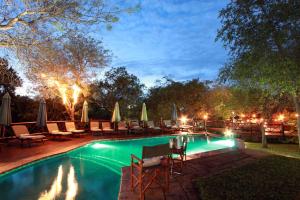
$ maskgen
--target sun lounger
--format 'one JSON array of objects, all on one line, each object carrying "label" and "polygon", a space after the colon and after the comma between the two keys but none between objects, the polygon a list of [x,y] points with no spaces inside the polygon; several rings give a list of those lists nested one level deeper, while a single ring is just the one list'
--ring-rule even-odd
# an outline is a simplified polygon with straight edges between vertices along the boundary
[{"label": "sun lounger", "polygon": [[66,130],[69,132],[71,132],[75,135],[81,136],[84,135],[85,130],[82,130],[76,129],[75,124],[74,122],[65,122]]},{"label": "sun lounger", "polygon": [[155,126],[153,121],[148,121],[147,123],[147,127],[151,129],[160,130],[161,130],[161,128],[157,126]]},{"label": "sun lounger", "polygon": [[139,133],[143,132],[144,129],[140,126],[139,125],[138,121],[134,120],[132,121],[130,121],[130,132],[133,133]]},{"label": "sun lounger", "polygon": [[24,125],[14,125],[13,124],[12,129],[17,139],[20,140],[21,144],[22,147],[25,141],[26,142],[31,146],[32,143],[37,142],[43,142],[47,139],[46,138],[44,135],[36,133],[34,134],[30,134],[26,126]]},{"label": "sun lounger", "polygon": [[111,128],[111,123],[109,122],[104,122],[100,123],[102,124],[102,132],[105,133],[110,133],[114,132],[114,129]]},{"label": "sun lounger", "polygon": [[98,134],[102,132],[102,129],[100,129],[99,124],[99,122],[97,121],[91,121],[90,124],[90,130],[94,136],[95,135]]},{"label": "sun lounger", "polygon": [[124,121],[122,121],[118,123],[118,131],[119,131],[126,132],[124,131],[128,132],[128,128],[126,122]]},{"label": "sun lounger", "polygon": [[47,128],[50,135],[54,138],[61,138],[59,139],[69,136],[73,135],[72,134],[72,132],[66,131],[60,131],[57,125],[57,123],[47,123]]}]

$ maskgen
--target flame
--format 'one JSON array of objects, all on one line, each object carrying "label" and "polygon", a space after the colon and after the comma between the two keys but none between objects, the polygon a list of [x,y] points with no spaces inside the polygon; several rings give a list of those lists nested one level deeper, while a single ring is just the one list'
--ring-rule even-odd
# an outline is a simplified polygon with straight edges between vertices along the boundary
[{"label": "flame", "polygon": [[77,103],[79,94],[80,94],[81,89],[75,84],[72,86],[73,92],[73,105],[75,105]]},{"label": "flame", "polygon": [[203,117],[204,120],[207,120],[208,119],[208,115],[206,114],[204,114]]}]

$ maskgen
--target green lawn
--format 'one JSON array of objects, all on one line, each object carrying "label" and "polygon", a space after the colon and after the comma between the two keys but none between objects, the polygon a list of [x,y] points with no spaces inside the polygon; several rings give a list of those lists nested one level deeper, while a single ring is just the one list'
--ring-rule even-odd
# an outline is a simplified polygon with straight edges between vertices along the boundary
[{"label": "green lawn", "polygon": [[204,178],[199,179],[198,183],[198,187],[200,195],[200,199],[205,200],[259,200],[287,200],[300,199],[300,160],[298,159],[272,155],[259,160],[239,168],[224,172],[220,174]]},{"label": "green lawn", "polygon": [[268,144],[268,148],[262,148],[262,147],[261,143],[257,143],[245,142],[246,148],[258,150],[263,151],[274,154],[279,155],[296,158],[300,159],[300,152],[299,145],[297,144]]}]

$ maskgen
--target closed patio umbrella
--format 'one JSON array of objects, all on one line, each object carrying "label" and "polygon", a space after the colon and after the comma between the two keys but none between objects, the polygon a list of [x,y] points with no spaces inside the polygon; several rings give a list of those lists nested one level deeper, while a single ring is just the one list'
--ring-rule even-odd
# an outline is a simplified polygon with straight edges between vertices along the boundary
[{"label": "closed patio umbrella", "polygon": [[141,121],[143,121],[143,124],[145,128],[145,122],[149,121],[148,120],[147,112],[146,105],[144,102],[142,106]]},{"label": "closed patio umbrella", "polygon": [[47,114],[46,103],[44,99],[43,98],[40,100],[38,113],[37,120],[37,126],[40,127],[45,127],[47,122]]},{"label": "closed patio umbrella", "polygon": [[9,94],[10,93],[6,93],[3,97],[2,102],[0,109],[0,124],[3,125],[4,128],[2,136],[4,136],[5,132],[5,126],[9,126],[10,125],[12,121],[11,112],[11,98]]},{"label": "closed patio umbrella", "polygon": [[114,122],[115,130],[116,128],[116,124],[121,121],[120,111],[118,102],[116,102],[115,105],[112,118],[111,121]]},{"label": "closed patio umbrella", "polygon": [[89,122],[88,111],[88,104],[86,100],[85,99],[82,110],[81,122],[88,123]]},{"label": "closed patio umbrella", "polygon": [[176,105],[174,104],[173,103],[171,115],[171,119],[172,121],[176,121],[178,117],[177,112]]}]

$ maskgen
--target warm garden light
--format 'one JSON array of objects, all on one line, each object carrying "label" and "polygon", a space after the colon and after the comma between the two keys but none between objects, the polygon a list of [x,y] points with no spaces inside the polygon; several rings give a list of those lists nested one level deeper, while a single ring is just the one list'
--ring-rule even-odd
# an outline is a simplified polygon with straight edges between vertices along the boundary
[{"label": "warm garden light", "polygon": [[227,129],[226,129],[224,133],[225,137],[232,138],[234,134],[232,131],[233,130]]},{"label": "warm garden light", "polygon": [[280,114],[278,117],[278,121],[283,121],[285,117],[283,114]]},{"label": "warm garden light", "polygon": [[256,118],[256,114],[254,114],[253,113],[252,118]]},{"label": "warm garden light", "polygon": [[187,120],[188,120],[186,116],[182,116],[180,119],[183,124],[186,124]]},{"label": "warm garden light", "polygon": [[242,113],[241,116],[243,119],[245,116],[245,114]]}]

